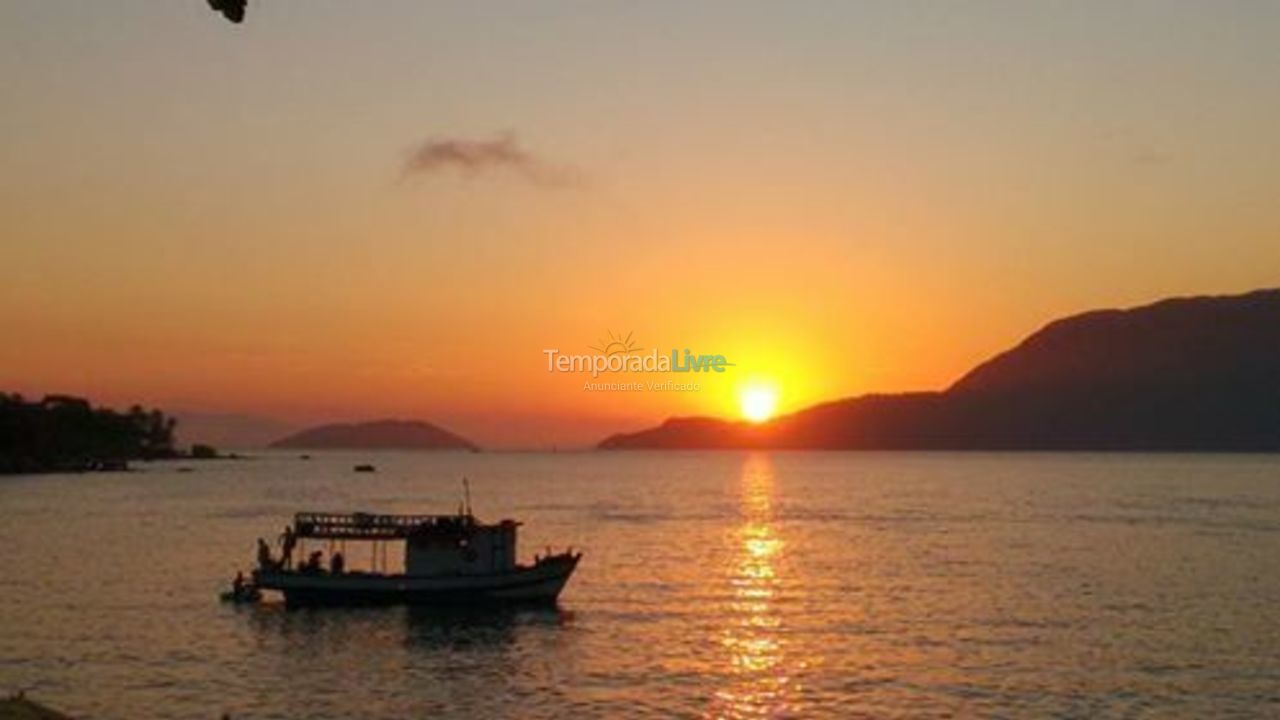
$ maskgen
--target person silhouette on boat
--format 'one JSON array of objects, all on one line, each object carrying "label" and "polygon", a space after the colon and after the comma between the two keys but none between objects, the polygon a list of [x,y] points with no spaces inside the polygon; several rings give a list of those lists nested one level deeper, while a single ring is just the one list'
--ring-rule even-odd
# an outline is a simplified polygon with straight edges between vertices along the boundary
[{"label": "person silhouette on boat", "polygon": [[342,552],[334,552],[330,559],[330,572],[333,574],[342,574],[345,569],[345,559]]},{"label": "person silhouette on boat", "polygon": [[291,564],[291,557],[297,541],[297,537],[291,526],[286,525],[280,537],[280,542],[282,549],[282,557],[281,562],[283,567],[288,568]]},{"label": "person silhouette on boat", "polygon": [[301,573],[311,574],[323,573],[324,569],[324,552],[317,550],[300,563],[297,570]]},{"label": "person silhouette on boat", "polygon": [[274,565],[270,547],[263,538],[259,538],[257,542],[257,558],[260,569],[266,570],[270,570]]}]

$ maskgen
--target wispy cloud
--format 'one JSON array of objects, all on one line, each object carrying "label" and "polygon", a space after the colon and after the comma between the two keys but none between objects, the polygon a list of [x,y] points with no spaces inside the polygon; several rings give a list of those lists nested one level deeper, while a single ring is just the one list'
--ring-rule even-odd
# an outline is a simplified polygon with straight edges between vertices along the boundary
[{"label": "wispy cloud", "polygon": [[564,187],[579,184],[579,173],[570,167],[550,162],[521,146],[515,134],[508,132],[489,139],[451,138],[429,138],[413,149],[405,160],[402,170],[404,178],[454,171],[470,175],[494,172],[512,172],[537,186]]}]

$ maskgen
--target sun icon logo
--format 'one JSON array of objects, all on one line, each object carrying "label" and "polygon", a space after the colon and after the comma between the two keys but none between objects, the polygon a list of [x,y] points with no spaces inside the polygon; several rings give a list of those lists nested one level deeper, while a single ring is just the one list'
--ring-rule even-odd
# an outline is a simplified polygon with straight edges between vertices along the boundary
[{"label": "sun icon logo", "polygon": [[615,334],[609,330],[608,338],[599,340],[597,344],[589,347],[606,356],[623,355],[638,352],[642,349],[633,341],[633,332],[629,333],[624,337],[621,333]]}]

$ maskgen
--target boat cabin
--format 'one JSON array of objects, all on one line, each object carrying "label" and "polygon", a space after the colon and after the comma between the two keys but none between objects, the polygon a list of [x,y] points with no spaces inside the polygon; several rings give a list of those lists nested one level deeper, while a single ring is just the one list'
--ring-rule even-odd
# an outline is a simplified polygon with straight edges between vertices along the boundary
[{"label": "boat cabin", "polygon": [[304,512],[295,514],[292,532],[301,545],[307,540],[329,541],[331,556],[337,543],[345,548],[346,541],[364,541],[373,543],[373,571],[378,572],[380,551],[382,572],[387,572],[387,550],[390,543],[403,542],[403,566],[405,575],[418,577],[498,574],[510,572],[516,568],[517,558],[516,540],[519,523],[510,519],[493,524],[480,523],[470,512],[451,515],[395,515],[360,513],[326,513]]}]

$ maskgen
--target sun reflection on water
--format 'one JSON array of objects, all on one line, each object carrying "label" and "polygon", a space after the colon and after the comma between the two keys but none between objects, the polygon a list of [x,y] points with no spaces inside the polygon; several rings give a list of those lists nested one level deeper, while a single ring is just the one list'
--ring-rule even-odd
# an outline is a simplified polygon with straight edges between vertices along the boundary
[{"label": "sun reflection on water", "polygon": [[733,552],[729,572],[730,598],[723,613],[724,621],[719,640],[726,653],[728,668],[726,685],[716,693],[707,718],[730,718],[788,717],[797,713],[792,672],[801,666],[791,660],[784,634],[784,620],[778,601],[783,586],[777,569],[786,544],[774,524],[775,477],[771,460],[766,453],[748,455],[743,465],[740,484],[740,510],[743,521],[728,536]]}]

